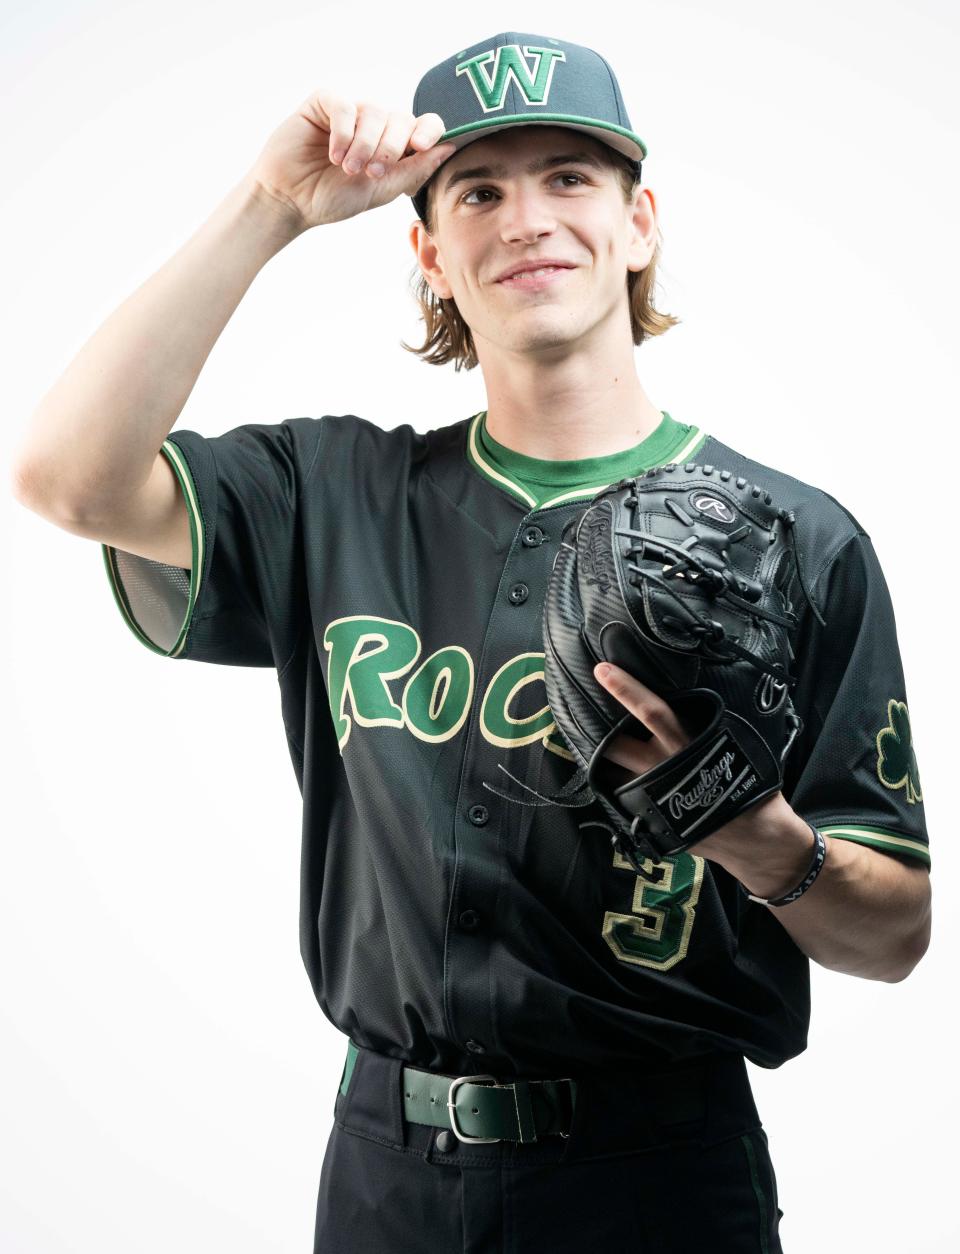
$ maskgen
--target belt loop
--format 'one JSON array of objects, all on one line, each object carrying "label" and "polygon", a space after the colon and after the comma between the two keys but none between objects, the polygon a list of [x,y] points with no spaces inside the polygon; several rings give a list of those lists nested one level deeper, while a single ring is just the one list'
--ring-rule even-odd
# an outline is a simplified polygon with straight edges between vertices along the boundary
[{"label": "belt loop", "polygon": [[391,1134],[396,1144],[405,1147],[409,1146],[409,1139],[408,1126],[404,1117],[404,1103],[403,1094],[404,1086],[403,1071],[404,1065],[401,1059],[390,1059],[390,1071],[392,1082],[389,1088],[389,1098],[391,1110]]},{"label": "belt loop", "polygon": [[576,1115],[576,1103],[577,1081],[571,1078],[557,1082],[554,1089],[561,1134],[565,1139],[569,1140],[573,1127]]},{"label": "belt loop", "polygon": [[528,1142],[537,1140],[535,1123],[528,1081],[518,1079],[510,1082],[513,1089],[519,1135],[520,1142]]}]

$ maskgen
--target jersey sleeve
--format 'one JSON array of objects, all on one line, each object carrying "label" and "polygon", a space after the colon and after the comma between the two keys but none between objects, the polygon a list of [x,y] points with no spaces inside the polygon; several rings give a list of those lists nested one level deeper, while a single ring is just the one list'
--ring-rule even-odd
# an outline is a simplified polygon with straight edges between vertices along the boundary
[{"label": "jersey sleeve", "polygon": [[786,762],[784,794],[794,810],[828,836],[858,842],[899,859],[930,866],[929,845],[894,612],[885,578],[869,536],[859,529],[844,543],[813,591],[827,626],[815,625],[797,647],[795,705],[805,724],[795,760]]},{"label": "jersey sleeve", "polygon": [[213,438],[188,430],[175,430],[161,446],[182,490],[188,512],[192,550],[191,570],[142,557],[105,544],[101,546],[107,574],[118,608],[139,642],[162,656],[231,665],[282,668],[291,656],[306,613],[300,507],[303,485],[316,461],[323,430],[323,419],[288,419],[278,424],[245,424]]}]

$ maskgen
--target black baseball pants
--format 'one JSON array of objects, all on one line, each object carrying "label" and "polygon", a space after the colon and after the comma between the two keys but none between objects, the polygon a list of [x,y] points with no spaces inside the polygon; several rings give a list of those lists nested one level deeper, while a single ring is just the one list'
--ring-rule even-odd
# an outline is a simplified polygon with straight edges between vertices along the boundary
[{"label": "black baseball pants", "polygon": [[[320,1179],[313,1254],[584,1254],[607,1249],[629,1250],[631,1254],[781,1254],[777,1186],[766,1134],[759,1118],[742,1056],[722,1054],[697,1065],[640,1075],[577,1077],[578,1094],[569,1137],[549,1136],[532,1143],[465,1144],[443,1130],[407,1122],[401,1111],[402,1063],[361,1048],[345,1094],[338,1091]],[[691,1120],[688,1101],[682,1123],[652,1112],[643,1094],[676,1084],[695,1088],[700,1113]]]}]

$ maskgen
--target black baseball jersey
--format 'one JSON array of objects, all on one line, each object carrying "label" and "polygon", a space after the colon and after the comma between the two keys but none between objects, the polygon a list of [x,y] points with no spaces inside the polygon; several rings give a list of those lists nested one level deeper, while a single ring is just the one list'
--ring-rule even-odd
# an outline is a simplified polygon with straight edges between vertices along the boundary
[{"label": "black baseball jersey", "polygon": [[287,745],[303,800],[300,949],[322,1011],[354,1043],[437,1071],[548,1076],[595,1068],[631,1068],[733,1050],[763,1067],[776,1067],[805,1049],[810,1013],[808,960],[769,908],[750,901],[730,874],[692,850],[669,856],[640,876],[611,846],[601,807],[526,806],[498,794],[557,793],[577,769],[546,704],[541,617],[544,595],[563,527],[602,487],[657,464],[699,462],[744,475],[794,511],[803,579],[827,626],[800,599],[794,700],[805,727],[788,756],[784,793],[796,811],[831,837],[859,842],[884,855],[929,866],[928,842],[892,605],[870,538],[854,517],[825,492],[754,461],[666,412],[653,434],[628,452],[574,461],[548,461],[517,454],[489,437],[482,412],[423,434],[404,423],[389,431],[353,415],[291,418],[275,425],[245,424],[214,438],[176,429],[162,445],[187,501],[194,550],[191,572],[102,546],[117,604],[139,640],[162,657],[276,669]]}]

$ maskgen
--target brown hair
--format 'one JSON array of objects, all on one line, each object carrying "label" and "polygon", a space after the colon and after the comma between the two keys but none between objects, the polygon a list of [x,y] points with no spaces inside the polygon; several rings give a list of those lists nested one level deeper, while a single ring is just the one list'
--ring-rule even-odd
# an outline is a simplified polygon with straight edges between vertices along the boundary
[{"label": "brown hair", "polygon": [[[452,298],[438,298],[416,265],[411,274],[411,282],[425,328],[425,342],[418,348],[401,341],[401,346],[431,364],[441,365],[453,360],[455,370],[472,369],[478,364],[472,334]],[[653,304],[657,264],[660,257],[660,234],[658,229],[658,242],[647,266],[641,271],[628,271],[627,286],[633,342],[638,346],[648,337],[660,335],[679,322],[679,318],[658,311]],[[607,145],[598,145],[618,173],[625,201],[629,203],[640,180],[640,171],[623,161]],[[435,174],[423,189],[425,208],[424,225],[431,236],[436,229],[435,208],[431,194]]]}]

